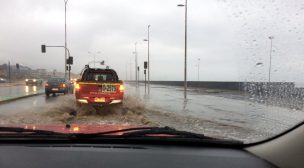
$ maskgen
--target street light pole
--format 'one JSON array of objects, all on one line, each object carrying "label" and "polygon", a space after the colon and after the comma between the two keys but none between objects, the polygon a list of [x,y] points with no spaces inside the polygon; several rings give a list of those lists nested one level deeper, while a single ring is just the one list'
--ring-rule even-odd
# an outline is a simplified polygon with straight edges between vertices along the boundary
[{"label": "street light pole", "polygon": [[127,64],[126,62],[125,69],[126,67],[125,72],[126,72],[125,77],[125,81],[127,81],[127,77],[128,69]]},{"label": "street light pole", "polygon": [[270,36],[268,37],[270,40],[270,58],[269,67],[268,82],[272,81],[271,80],[271,73],[272,59],[272,41],[274,38],[274,36]]},{"label": "street light pole", "polygon": [[137,58],[137,42],[135,42],[135,52],[134,50],[135,58],[135,73],[136,87],[138,87],[138,73],[137,69],[138,65]]},{"label": "street light pole", "polygon": [[185,4],[178,4],[179,7],[185,7],[185,42],[184,57],[185,61],[184,59],[184,99],[187,99],[187,8],[188,8],[187,4],[187,0],[185,0]]},{"label": "street light pole", "polygon": [[[67,8],[67,4],[68,0],[64,0],[65,6],[65,48],[67,48],[67,29],[66,18]],[[65,78],[66,80],[67,71],[66,67],[67,63],[67,52],[65,49],[65,68],[64,66],[65,72]]]},{"label": "street light pole", "polygon": [[144,39],[144,42],[145,40],[148,44],[148,59],[147,63],[148,73],[148,94],[150,94],[150,57],[149,59],[150,55],[150,27],[152,26],[148,25],[148,35],[147,39]]},{"label": "street light pole", "polygon": [[130,81],[132,81],[132,57],[130,57]]},{"label": "street light pole", "polygon": [[10,61],[8,61],[8,78],[10,84],[11,82],[11,74]]},{"label": "street light pole", "polygon": [[149,60],[150,54],[150,25],[148,25],[148,64],[147,62],[148,66],[148,94],[150,94],[150,58]]},{"label": "street light pole", "polygon": [[199,78],[200,74],[199,76],[200,68],[200,58],[198,58],[198,80],[199,82]]},{"label": "street light pole", "polygon": [[87,51],[89,52],[87,53],[93,55],[94,63],[94,68],[96,68],[95,64],[96,60],[96,54],[100,54],[101,52],[100,51],[94,52]]}]

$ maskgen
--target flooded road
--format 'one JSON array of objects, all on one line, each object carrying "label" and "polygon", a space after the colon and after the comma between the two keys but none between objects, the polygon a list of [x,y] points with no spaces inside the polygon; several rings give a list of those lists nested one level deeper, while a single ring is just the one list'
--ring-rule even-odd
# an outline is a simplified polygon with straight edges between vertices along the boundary
[{"label": "flooded road", "polygon": [[47,98],[43,95],[28,98],[0,105],[0,124],[64,124],[68,123],[81,124],[113,124],[143,126],[168,126],[183,130],[203,133],[209,136],[224,138],[229,138],[241,140],[247,142],[252,142],[273,136],[283,131],[304,120],[304,112],[302,111],[251,102],[244,99],[242,93],[230,91],[190,88],[187,101],[183,100],[183,88],[179,87],[158,85],[152,85],[150,95],[145,95],[143,85],[138,89],[132,86],[127,86],[126,90],[124,103],[122,107],[118,106],[98,108],[97,110],[88,106],[84,106],[78,109],[75,105],[74,95],[63,95]]}]

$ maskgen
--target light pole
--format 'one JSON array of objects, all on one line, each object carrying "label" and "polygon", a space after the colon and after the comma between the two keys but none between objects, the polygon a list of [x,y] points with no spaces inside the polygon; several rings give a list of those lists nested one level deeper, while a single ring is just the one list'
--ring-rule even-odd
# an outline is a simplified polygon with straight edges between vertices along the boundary
[{"label": "light pole", "polygon": [[185,4],[179,4],[176,6],[181,7],[185,7],[185,36],[184,34],[185,38],[184,54],[184,60],[185,58],[184,63],[184,99],[187,99],[187,8],[188,8],[187,4],[187,0],[185,0]]},{"label": "light pole", "polygon": [[268,82],[272,81],[271,80],[271,73],[272,59],[272,41],[274,38],[274,36],[270,36],[268,37],[270,40],[270,58],[269,67]]},{"label": "light pole", "polygon": [[144,39],[144,41],[147,41],[148,45],[148,60],[147,64],[148,72],[148,94],[150,94],[150,58],[149,60],[150,54],[150,37],[149,39],[150,35],[150,25],[148,25],[148,35],[147,39]]},{"label": "light pole", "polygon": [[7,72],[9,83],[11,83],[11,72],[10,61],[8,61],[8,74]]},{"label": "light pole", "polygon": [[136,87],[138,87],[138,73],[137,66],[138,68],[137,55],[137,42],[134,43],[135,49],[134,53],[135,57],[135,73]]},{"label": "light pole", "polygon": [[130,57],[130,81],[132,81],[132,57]]},{"label": "light pole", "polygon": [[128,78],[128,64],[126,62],[126,75],[125,79],[127,82]]},{"label": "light pole", "polygon": [[[67,48],[67,29],[66,18],[67,8],[67,4],[68,0],[64,0],[65,6],[65,46],[63,47]],[[67,70],[66,66],[67,64],[67,52],[65,49],[65,69],[64,67],[65,71],[65,78],[66,80]]]},{"label": "light pole", "polygon": [[138,66],[137,68],[137,72],[138,78],[137,76],[138,81],[138,85],[139,85],[140,77],[140,66]]},{"label": "light pole", "polygon": [[199,82],[199,78],[200,74],[199,76],[200,68],[200,58],[198,58],[198,80]]},{"label": "light pole", "polygon": [[95,67],[95,63],[96,59],[95,61],[96,55],[96,54],[100,54],[101,52],[100,51],[94,52],[87,51],[89,52],[87,53],[93,55],[94,59],[94,69]]}]

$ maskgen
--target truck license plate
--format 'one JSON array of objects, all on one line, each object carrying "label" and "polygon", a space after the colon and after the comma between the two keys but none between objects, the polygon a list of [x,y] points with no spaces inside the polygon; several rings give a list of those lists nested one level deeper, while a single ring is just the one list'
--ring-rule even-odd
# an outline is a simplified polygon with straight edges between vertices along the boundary
[{"label": "truck license plate", "polygon": [[94,102],[105,102],[105,98],[96,98],[95,97]]},{"label": "truck license plate", "polygon": [[102,92],[107,93],[112,92],[116,92],[116,86],[115,85],[103,84],[102,87]]}]

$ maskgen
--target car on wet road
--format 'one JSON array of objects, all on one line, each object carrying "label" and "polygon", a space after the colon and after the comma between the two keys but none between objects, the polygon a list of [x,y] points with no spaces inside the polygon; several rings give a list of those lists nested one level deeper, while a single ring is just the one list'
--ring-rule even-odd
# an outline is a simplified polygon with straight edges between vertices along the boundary
[{"label": "car on wet road", "polygon": [[34,78],[32,79],[25,79],[25,84],[28,85],[42,85],[43,84],[43,80],[42,79],[38,79]]},{"label": "car on wet road", "polygon": [[73,88],[73,87],[69,81],[64,78],[50,78],[45,84],[45,95],[48,96],[51,94],[55,95],[56,94],[60,93],[61,94],[67,94],[72,92]]},{"label": "car on wet road", "polygon": [[118,104],[122,104],[124,95],[124,87],[123,82],[119,79],[117,74],[115,70],[106,68],[106,69],[95,68],[91,68],[87,65],[82,74],[82,78],[76,82],[75,90],[76,100],[77,104],[79,105],[83,104],[102,105]]},{"label": "car on wet road", "polygon": [[6,83],[8,81],[4,78],[0,78],[0,83]]}]

